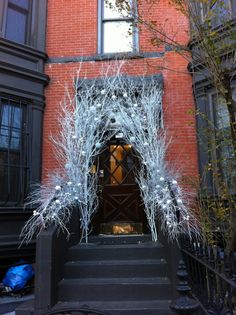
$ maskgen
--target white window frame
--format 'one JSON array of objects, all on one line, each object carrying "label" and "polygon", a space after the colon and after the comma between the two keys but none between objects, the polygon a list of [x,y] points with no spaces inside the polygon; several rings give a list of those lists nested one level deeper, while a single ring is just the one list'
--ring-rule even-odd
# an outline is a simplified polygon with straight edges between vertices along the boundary
[{"label": "white window frame", "polygon": [[[134,12],[133,16],[129,17],[125,17],[115,18],[105,19],[104,16],[104,6],[105,0],[98,0],[98,54],[122,54],[122,52],[115,52],[109,53],[104,52],[104,25],[106,22],[110,22],[115,21],[113,22],[125,21],[129,22],[129,21],[134,23],[135,21],[135,17],[137,13],[137,9],[136,4],[133,4],[133,8]],[[130,54],[137,52],[138,50],[138,28],[135,26],[132,27],[132,32],[133,48],[131,51],[127,52],[123,52],[127,54],[132,53]],[[134,1],[136,0],[131,0]]]}]

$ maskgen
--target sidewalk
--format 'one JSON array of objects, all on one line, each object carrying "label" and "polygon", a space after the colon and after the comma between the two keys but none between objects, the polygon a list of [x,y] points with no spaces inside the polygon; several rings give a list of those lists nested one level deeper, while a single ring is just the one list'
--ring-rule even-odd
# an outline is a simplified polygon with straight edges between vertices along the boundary
[{"label": "sidewalk", "polygon": [[14,312],[17,307],[26,301],[31,300],[35,297],[34,296],[33,294],[28,294],[21,297],[14,297],[8,296],[0,297],[0,315],[15,315],[15,312]]}]

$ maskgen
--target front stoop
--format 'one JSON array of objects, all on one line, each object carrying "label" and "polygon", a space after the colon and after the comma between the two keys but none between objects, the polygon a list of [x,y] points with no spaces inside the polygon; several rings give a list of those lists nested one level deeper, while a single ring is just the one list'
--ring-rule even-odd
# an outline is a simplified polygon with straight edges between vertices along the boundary
[{"label": "front stoop", "polygon": [[106,311],[112,315],[118,315],[122,314],[127,315],[150,315],[154,314],[165,315],[173,314],[169,309],[171,297],[171,286],[168,274],[168,268],[165,256],[165,249],[160,242],[154,244],[151,240],[149,235],[132,235],[128,236],[100,236],[90,239],[93,243],[87,244],[79,244],[70,248],[64,270],[64,278],[59,282],[58,299],[60,302],[54,307],[57,308],[68,306],[77,306],[85,305],[91,308]]},{"label": "front stoop", "polygon": [[[64,277],[59,281],[57,295],[58,301],[51,310],[59,310],[63,308],[77,309],[83,306],[101,311],[104,311],[111,315],[169,315],[173,314],[169,308],[171,297],[172,288],[169,278],[169,272],[166,257],[166,248],[159,242],[155,243],[151,242],[150,236],[144,235],[134,235],[132,236],[100,236],[91,238],[92,243],[86,244],[78,244],[69,249],[66,262],[64,266]],[[32,308],[28,313],[22,308],[18,309],[15,315],[33,315]]]}]

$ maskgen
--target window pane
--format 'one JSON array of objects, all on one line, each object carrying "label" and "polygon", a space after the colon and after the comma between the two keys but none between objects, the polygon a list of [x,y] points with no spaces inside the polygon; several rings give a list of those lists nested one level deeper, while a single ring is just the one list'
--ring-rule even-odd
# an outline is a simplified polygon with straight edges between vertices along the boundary
[{"label": "window pane", "polygon": [[[223,97],[214,95],[213,98],[213,103],[215,104],[216,108],[216,121],[217,127],[218,129],[229,128],[230,126],[230,119],[228,110],[225,99]],[[236,89],[234,88],[232,92],[232,96],[235,102],[236,100]]]},{"label": "window pane", "polygon": [[232,7],[231,0],[219,0],[221,1],[212,2],[212,4],[209,0],[209,2],[205,1],[200,3],[201,15],[201,17],[203,22],[207,19],[211,19],[212,21],[212,26],[215,27],[225,22],[231,17],[232,11]]},{"label": "window pane", "polygon": [[16,5],[19,7],[26,9],[30,8],[29,7],[29,0],[9,0],[9,3]]},{"label": "window pane", "polygon": [[9,105],[2,105],[2,115],[0,123],[0,148],[19,150],[20,145],[20,141],[22,132],[21,127],[22,129],[22,109],[18,107]]},{"label": "window pane", "polygon": [[[104,18],[106,19],[110,19],[126,17],[130,16],[130,14],[124,10],[120,11],[116,5],[116,0],[104,0]],[[130,8],[132,7],[131,4],[131,0],[130,3]]]},{"label": "window pane", "polygon": [[5,37],[10,40],[15,41],[19,43],[23,43],[23,45],[26,41],[26,31],[27,19],[27,15],[24,13],[15,10],[9,7],[7,11],[7,15],[6,32]]},{"label": "window pane", "polygon": [[0,205],[5,205],[10,202],[13,205],[21,205],[25,195],[27,180],[28,164],[27,156],[28,144],[28,135],[26,132],[26,109],[25,104],[5,99],[0,99],[1,103],[0,104]]},{"label": "window pane", "polygon": [[9,155],[6,151],[4,152],[0,152],[0,202],[16,202],[19,197],[19,193],[21,189],[20,184],[21,186],[21,178],[22,174],[20,164],[20,153],[18,152],[10,152]]},{"label": "window pane", "polygon": [[133,40],[132,27],[130,23],[122,21],[123,22],[105,22],[104,25],[104,53],[129,52],[133,51]]},{"label": "window pane", "polygon": [[228,0],[223,0],[219,1],[216,1],[216,2],[212,9],[213,14],[212,23],[212,24],[214,27],[224,23],[228,20],[230,19],[232,10],[230,1]]},{"label": "window pane", "polygon": [[231,134],[229,113],[227,108],[226,101],[222,97],[214,95],[213,100],[213,104],[215,105],[216,121],[216,131],[215,131],[217,150],[217,158],[223,174],[225,181],[228,185],[230,192],[234,193],[236,189],[235,185],[236,173],[235,160],[233,150]]},{"label": "window pane", "polygon": [[218,98],[218,103],[216,107],[216,122],[218,129],[222,129],[230,127],[230,124],[229,115],[225,100],[223,98],[219,97]]},{"label": "window pane", "polygon": [[122,145],[111,145],[109,146],[110,150],[109,168],[110,182],[108,182],[112,185],[118,185],[122,183],[131,184],[135,183],[134,174],[134,168],[135,166],[134,161],[134,157],[133,153],[131,149],[131,145],[124,144]]}]

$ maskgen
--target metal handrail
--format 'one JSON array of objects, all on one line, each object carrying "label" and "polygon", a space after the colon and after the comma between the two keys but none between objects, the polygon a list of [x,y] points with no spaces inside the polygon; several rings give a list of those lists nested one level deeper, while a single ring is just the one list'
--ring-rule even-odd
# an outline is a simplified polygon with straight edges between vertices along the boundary
[{"label": "metal handrail", "polygon": [[211,314],[234,315],[236,310],[235,303],[236,281],[236,253],[229,253],[225,250],[216,246],[205,244],[196,239],[196,241],[184,238],[181,243],[181,248],[191,281],[191,285],[193,293],[201,303],[201,307],[205,314]]}]

